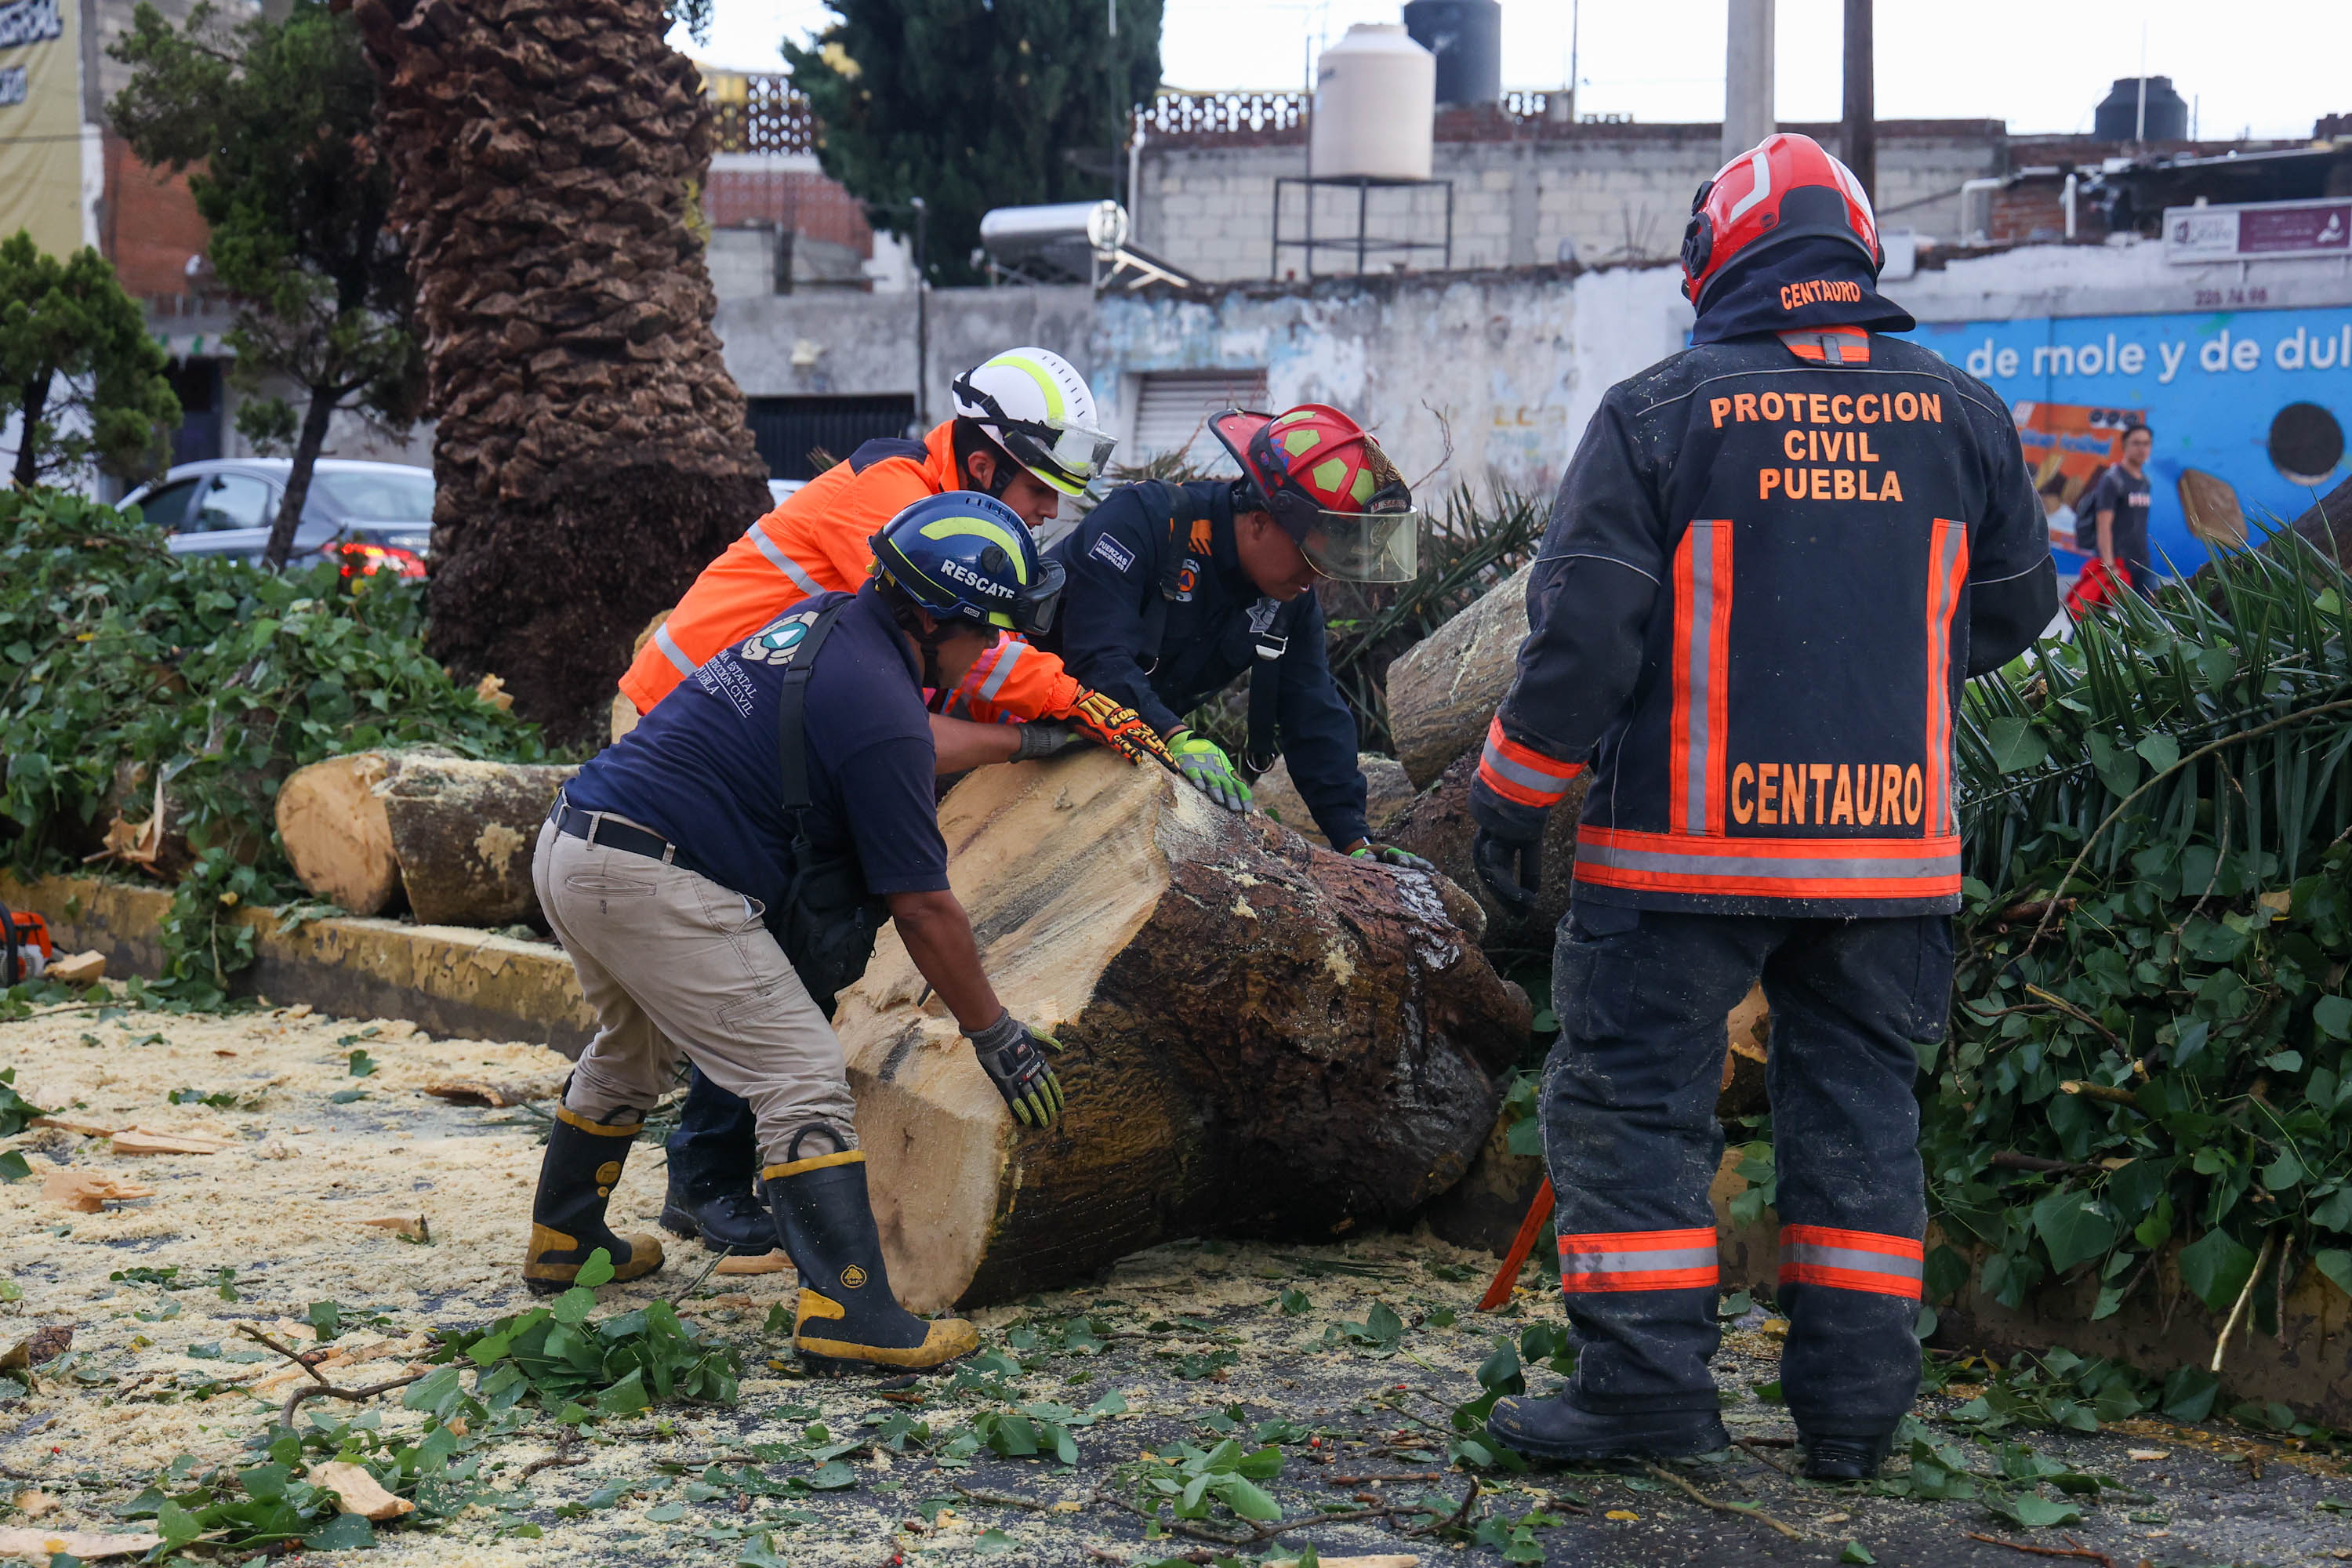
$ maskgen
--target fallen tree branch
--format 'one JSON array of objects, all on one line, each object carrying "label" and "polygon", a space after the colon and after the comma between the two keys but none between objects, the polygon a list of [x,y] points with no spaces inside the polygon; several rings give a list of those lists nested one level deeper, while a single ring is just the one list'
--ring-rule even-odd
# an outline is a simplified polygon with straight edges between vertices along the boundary
[{"label": "fallen tree branch", "polygon": [[297,1352],[249,1324],[239,1324],[237,1332],[289,1360],[315,1381],[311,1384],[294,1388],[282,1406],[278,1425],[290,1429],[299,1405],[311,1398],[331,1397],[348,1402],[362,1402],[420,1381],[426,1373],[417,1373],[359,1388],[345,1388],[329,1383],[315,1366],[313,1358],[322,1358],[322,1352]]},{"label": "fallen tree branch", "polygon": [[2030,1154],[2010,1150],[2000,1150],[1993,1152],[1988,1159],[1988,1165],[1997,1168],[2037,1173],[2076,1173],[2095,1170],[2099,1167]]},{"label": "fallen tree branch", "polygon": [[2244,1315],[2254,1287],[2265,1269],[2278,1238],[2278,1231],[2267,1231],[2253,1265],[2217,1339],[2209,1371],[2217,1374],[2221,1372],[2228,1340]]},{"label": "fallen tree branch", "polygon": [[518,1475],[518,1486],[542,1470],[554,1468],[569,1468],[585,1464],[589,1456],[573,1452],[580,1446],[576,1428],[566,1428],[559,1436],[553,1452],[526,1465]]},{"label": "fallen tree branch", "polygon": [[2108,1554],[2083,1547],[2077,1539],[2070,1536],[2066,1538],[2072,1544],[2072,1549],[2051,1548],[2003,1539],[1978,1532],[1966,1532],[1968,1539],[2007,1548],[2023,1553],[2049,1557],[2083,1560],[2097,1563],[2103,1568],[2118,1568],[2118,1563]]},{"label": "fallen tree branch", "polygon": [[1474,1474],[1469,1479],[1469,1487],[1462,1502],[1454,1514],[1447,1518],[1423,1526],[1402,1528],[1399,1533],[1411,1537],[1433,1535],[1446,1530],[1464,1526],[1481,1493],[1481,1485]]},{"label": "fallen tree branch", "polygon": [[1803,1541],[1807,1539],[1802,1531],[1752,1505],[1728,1502],[1711,1497],[1683,1478],[1654,1463],[1647,1463],[1643,1468],[1653,1477],[1666,1481],[1703,1506],[1714,1510],[1747,1516],[1764,1523],[1791,1541]]},{"label": "fallen tree branch", "polygon": [[1055,1504],[1042,1500],[1011,1494],[970,1488],[950,1480],[949,1488],[971,1501],[1015,1508],[1034,1511],[1053,1511]]}]

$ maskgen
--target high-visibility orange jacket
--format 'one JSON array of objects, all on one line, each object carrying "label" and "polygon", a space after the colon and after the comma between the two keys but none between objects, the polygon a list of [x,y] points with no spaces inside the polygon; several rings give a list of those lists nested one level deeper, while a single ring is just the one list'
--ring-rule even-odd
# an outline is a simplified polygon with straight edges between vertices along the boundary
[{"label": "high-visibility orange jacket", "polygon": [[[751,636],[796,602],[824,591],[854,592],[871,572],[870,538],[908,504],[957,487],[951,423],[941,423],[920,442],[900,439],[870,440],[768,512],[702,572],[619,682],[621,690],[642,715],[652,710],[684,678],[721,649]],[[934,705],[956,717],[988,722],[1060,716],[1073,710],[1081,691],[1055,658],[1012,637],[1001,637],[953,692],[939,694]]]}]

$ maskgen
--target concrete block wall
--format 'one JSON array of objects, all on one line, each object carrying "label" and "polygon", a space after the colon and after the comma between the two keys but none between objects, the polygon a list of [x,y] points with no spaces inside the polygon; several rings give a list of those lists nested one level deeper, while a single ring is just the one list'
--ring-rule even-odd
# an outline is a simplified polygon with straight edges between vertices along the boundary
[{"label": "concrete block wall", "polygon": [[[1621,127],[1580,137],[1439,142],[1432,174],[1453,184],[1454,269],[1549,264],[1572,257],[1588,264],[1669,259],[1677,253],[1693,192],[1717,168],[1720,140],[1712,125]],[[1146,142],[1135,212],[1138,242],[1205,281],[1307,277],[1303,248],[1286,246],[1276,270],[1273,227],[1276,179],[1305,173],[1305,151],[1298,145],[1154,146]],[[2003,168],[2004,148],[1997,135],[1957,132],[1885,137],[1879,151],[1879,201],[1885,225],[1952,237],[1957,233],[1959,184]],[[1431,190],[1392,186],[1370,193],[1367,227],[1377,236],[1437,242],[1444,237],[1444,196]],[[1327,238],[1357,232],[1357,195],[1324,186],[1315,193],[1313,231]],[[1437,270],[1437,252],[1384,253],[1374,248],[1365,269],[1386,271],[1405,259],[1412,270]],[[1354,274],[1354,254],[1326,249],[1317,253],[1312,275]],[[1284,235],[1297,237],[1306,230],[1302,194],[1293,186],[1285,194]]]}]

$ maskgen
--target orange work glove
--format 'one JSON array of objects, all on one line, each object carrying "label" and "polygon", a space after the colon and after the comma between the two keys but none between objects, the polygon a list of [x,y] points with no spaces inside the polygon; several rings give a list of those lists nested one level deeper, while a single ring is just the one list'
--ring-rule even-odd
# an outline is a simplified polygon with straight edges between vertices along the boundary
[{"label": "orange work glove", "polygon": [[1083,689],[1080,698],[1066,716],[1068,721],[1099,744],[1138,765],[1148,756],[1173,773],[1181,772],[1161,738],[1134,710],[1121,705],[1107,694]]}]

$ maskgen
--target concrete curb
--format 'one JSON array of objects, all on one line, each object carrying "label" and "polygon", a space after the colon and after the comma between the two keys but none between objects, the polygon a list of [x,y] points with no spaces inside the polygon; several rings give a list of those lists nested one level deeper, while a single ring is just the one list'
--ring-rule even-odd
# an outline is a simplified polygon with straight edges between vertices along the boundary
[{"label": "concrete curb", "polygon": [[[231,918],[257,931],[256,963],[235,977],[233,987],[239,994],[261,994],[280,1005],[304,1003],[334,1017],[405,1017],[431,1035],[541,1043],[575,1059],[595,1030],[595,1018],[583,1001],[572,965],[560,948],[460,927],[413,925],[389,920],[339,917],[312,921],[281,935],[278,910],[254,909],[236,910]],[[82,877],[52,877],[28,881],[0,872],[0,900],[44,914],[60,952],[95,950],[106,955],[110,977],[157,977],[163,963],[160,930],[173,896],[164,889]]]}]

